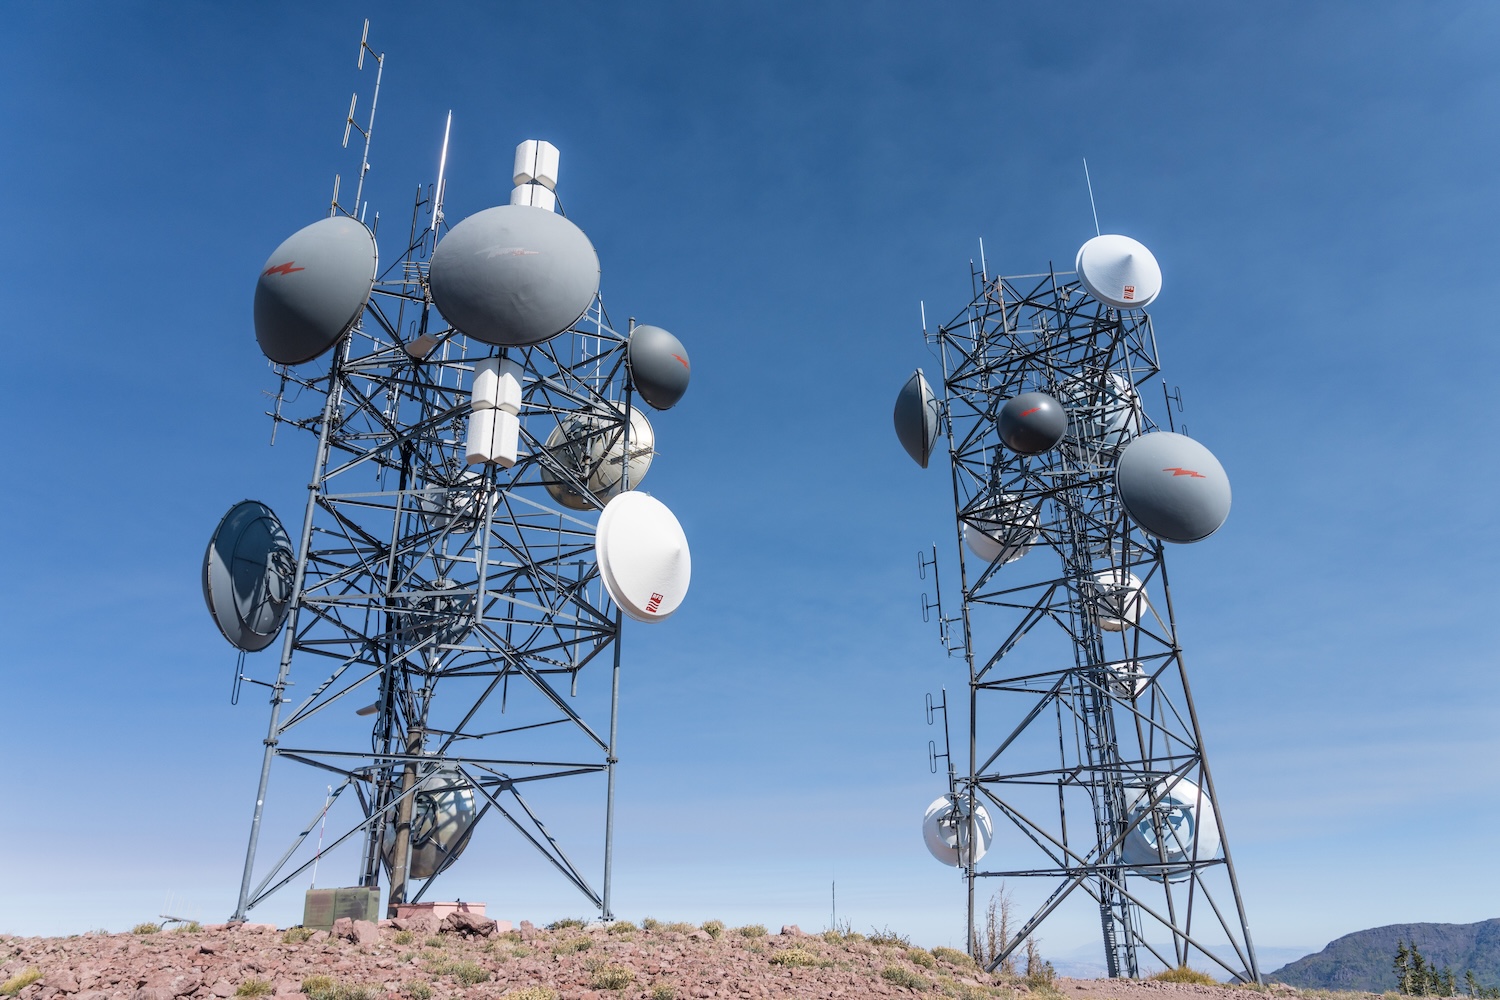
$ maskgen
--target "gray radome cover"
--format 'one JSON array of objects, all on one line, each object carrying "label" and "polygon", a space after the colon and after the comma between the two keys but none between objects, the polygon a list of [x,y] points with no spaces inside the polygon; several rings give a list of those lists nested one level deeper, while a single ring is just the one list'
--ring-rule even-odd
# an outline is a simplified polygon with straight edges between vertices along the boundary
[{"label": "gray radome cover", "polygon": [[908,454],[923,468],[927,467],[940,430],[939,406],[920,368],[910,377],[899,392],[893,412],[895,431],[899,441]]},{"label": "gray radome cover", "polygon": [[294,366],[314,359],[334,345],[357,319],[371,292],[377,267],[377,251],[373,237],[364,225],[353,219],[341,216],[324,219],[298,231],[281,244],[268,259],[257,282],[253,313],[257,341],[264,354],[274,362]]},{"label": "gray radome cover", "polygon": [[433,253],[429,274],[432,299],[444,317],[465,335],[496,346],[522,346],[543,342],[569,328],[587,310],[599,288],[600,269],[597,253],[585,234],[569,220],[548,210],[528,206],[510,205],[489,208],[463,220],[444,238]]},{"label": "gray radome cover", "polygon": [[1146,531],[1165,541],[1183,543],[1198,541],[1214,533],[1225,522],[1231,506],[1231,488],[1225,471],[1210,450],[1192,439],[1172,432],[1153,432],[1131,441],[1121,454],[1115,475],[1118,494],[1131,517]]},{"label": "gray radome cover", "polygon": [[202,582],[205,600],[217,626],[231,644],[245,651],[258,651],[272,643],[286,616],[294,582],[295,558],[289,538],[275,513],[258,501],[245,500],[235,505],[223,518],[211,538],[203,559]]},{"label": "gray radome cover", "polygon": [[677,403],[685,393],[690,379],[690,363],[688,355],[680,340],[668,331],[656,326],[639,325],[631,332],[627,351],[633,382],[637,391],[649,405],[658,410],[667,410]]},{"label": "gray radome cover", "polygon": [[1003,405],[998,416],[999,433],[1006,446],[1016,453],[1024,455],[1039,455],[1055,447],[1066,433],[1068,425],[1067,413],[1061,404],[1051,396],[1041,392],[1026,392],[1016,396]]}]

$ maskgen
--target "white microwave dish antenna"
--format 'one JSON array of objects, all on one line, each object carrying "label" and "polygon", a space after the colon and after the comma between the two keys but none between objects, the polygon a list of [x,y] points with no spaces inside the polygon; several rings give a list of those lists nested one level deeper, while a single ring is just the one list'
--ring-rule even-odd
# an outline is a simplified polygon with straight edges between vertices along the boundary
[{"label": "white microwave dish antenna", "polygon": [[1003,493],[963,517],[963,537],[970,550],[984,562],[1008,564],[1025,556],[1040,537],[1040,519],[1038,507],[1016,495]]},{"label": "white microwave dish antenna", "polygon": [[588,309],[599,289],[600,269],[597,253],[586,235],[568,219],[544,209],[520,205],[504,205],[484,210],[459,222],[433,251],[429,275],[433,302],[446,320],[469,337],[497,346],[524,346],[544,342],[570,328]]},{"label": "white microwave dish antenna", "polygon": [[1148,433],[1130,442],[1120,455],[1115,474],[1117,492],[1129,515],[1146,531],[1167,542],[1190,543],[1205,539],[1220,528],[1229,514],[1232,498],[1229,480],[1221,464],[1208,448],[1190,438],[1170,431]]},{"label": "white microwave dish antenna", "polygon": [[1096,573],[1094,579],[1098,592],[1094,611],[1101,629],[1118,632],[1138,624],[1149,605],[1142,581],[1134,574],[1122,568],[1112,568]]},{"label": "white microwave dish antenna", "polygon": [[311,224],[290,236],[268,257],[257,282],[253,305],[254,327],[259,348],[273,363],[295,365],[311,361],[331,348],[358,319],[370,295],[378,266],[378,253],[373,235],[359,220],[336,215]]},{"label": "white microwave dish antenna", "polygon": [[1144,245],[1129,237],[1113,234],[1105,234],[1089,239],[1079,250],[1075,260],[1075,269],[1082,284],[1093,297],[1110,306],[1121,310],[1143,309],[1156,299],[1161,289],[1162,277],[1158,261]]},{"label": "white microwave dish antenna", "polygon": [[1061,388],[1060,394],[1069,417],[1068,439],[1073,445],[1110,451],[1120,448],[1140,433],[1139,394],[1130,379],[1115,370],[1102,373],[1083,373],[1073,377]]},{"label": "white microwave dish antenna", "polygon": [[[1215,808],[1207,793],[1183,777],[1166,778],[1152,790],[1140,789],[1127,808],[1126,823],[1129,830],[1121,846],[1123,861],[1145,877],[1175,881],[1186,877],[1190,870],[1184,864],[1195,859],[1204,860],[1216,857],[1221,845]],[[1155,793],[1161,793],[1158,802],[1147,808]],[[1184,865],[1183,869],[1173,870],[1174,865]]]},{"label": "white microwave dish antenna", "polygon": [[928,806],[922,824],[924,842],[934,858],[945,865],[961,867],[976,863],[985,856],[993,841],[993,826],[988,813],[982,804],[976,802],[974,806],[973,823],[969,821],[968,800],[961,795],[956,802],[947,795],[942,795]]},{"label": "white microwave dish antenna", "polygon": [[650,495],[629,490],[609,501],[601,515],[596,532],[596,555],[601,577],[611,598],[630,617],[643,622],[659,622],[673,615],[687,594],[691,576],[691,557],[685,533],[670,509]]},{"label": "white microwave dish antenna", "polygon": [[224,516],[211,537],[204,556],[202,572],[204,599],[219,630],[232,645],[249,653],[263,649],[275,639],[286,617],[293,589],[296,559],[289,537],[273,511],[262,502],[246,500],[234,505]]}]

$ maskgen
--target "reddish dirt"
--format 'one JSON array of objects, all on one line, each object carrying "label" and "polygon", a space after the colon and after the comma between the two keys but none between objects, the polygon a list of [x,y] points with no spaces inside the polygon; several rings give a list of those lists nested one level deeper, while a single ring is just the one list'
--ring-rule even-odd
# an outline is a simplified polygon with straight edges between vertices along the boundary
[{"label": "reddish dirt", "polygon": [[[438,933],[433,925],[343,925],[341,937],[319,932],[304,942],[265,924],[143,934],[89,934],[64,938],[0,937],[0,980],[9,980],[34,968],[42,977],[18,990],[18,1000],[217,1000],[256,995],[283,1000],[418,1000],[462,997],[487,1000],[541,985],[561,1000],[755,1000],[786,997],[813,1000],[915,995],[973,1000],[1017,1000],[1032,992],[1041,1000],[1246,1000],[1244,988],[1103,980],[1058,979],[1054,989],[1029,989],[1022,980],[986,974],[952,952],[937,960],[931,952],[863,940],[804,935],[793,926],[765,936],[726,929],[716,937],[686,925],[662,925],[650,930],[596,927],[543,930],[526,925],[508,934]],[[331,998],[305,996],[302,981],[313,975],[328,976],[343,992]],[[1274,986],[1273,998],[1298,993],[1287,986]]]}]

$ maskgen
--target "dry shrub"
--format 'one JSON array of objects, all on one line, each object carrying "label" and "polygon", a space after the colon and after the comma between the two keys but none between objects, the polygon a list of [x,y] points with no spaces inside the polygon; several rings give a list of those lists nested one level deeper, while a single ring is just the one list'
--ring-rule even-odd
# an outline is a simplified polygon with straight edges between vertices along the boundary
[{"label": "dry shrub", "polygon": [[819,964],[819,959],[817,955],[798,946],[794,946],[777,952],[770,956],[768,960],[771,964],[789,967],[796,966],[811,966]]},{"label": "dry shrub", "polygon": [[892,965],[884,968],[880,973],[883,978],[895,985],[904,988],[915,990],[925,990],[929,988],[930,984],[924,977],[901,966]]},{"label": "dry shrub", "polygon": [[973,957],[956,949],[940,946],[931,949],[932,956],[936,959],[954,966],[963,967],[973,966],[975,962]]},{"label": "dry shrub", "polygon": [[1184,965],[1176,968],[1162,971],[1148,978],[1153,981],[1200,985],[1217,985],[1216,980],[1208,974]]},{"label": "dry shrub", "polygon": [[707,933],[713,938],[717,939],[723,932],[725,928],[725,924],[720,920],[715,919],[704,922],[700,928]]},{"label": "dry shrub", "polygon": [[43,974],[40,970],[34,967],[29,967],[0,984],[0,995],[14,996],[27,986],[42,978]]}]

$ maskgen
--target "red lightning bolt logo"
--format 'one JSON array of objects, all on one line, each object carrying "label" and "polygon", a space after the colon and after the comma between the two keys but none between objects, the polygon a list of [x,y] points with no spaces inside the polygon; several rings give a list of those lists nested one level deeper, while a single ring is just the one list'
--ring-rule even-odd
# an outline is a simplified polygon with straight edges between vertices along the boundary
[{"label": "red lightning bolt logo", "polygon": [[1184,469],[1180,467],[1167,467],[1161,471],[1168,471],[1173,473],[1174,478],[1180,476],[1188,476],[1194,478],[1207,478],[1202,474],[1192,470]]},{"label": "red lightning bolt logo", "polygon": [[1029,416],[1034,413],[1039,411],[1041,408],[1040,406],[1036,406],[1024,411],[1020,416],[1023,418]]},{"label": "red lightning bolt logo", "polygon": [[288,262],[268,268],[264,273],[265,276],[276,274],[286,275],[296,271],[304,270],[305,268],[293,266],[296,261],[288,261]]},{"label": "red lightning bolt logo", "polygon": [[675,354],[670,355],[677,360],[686,368],[690,368],[688,361],[680,355]]}]

